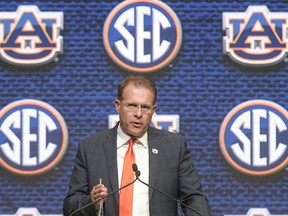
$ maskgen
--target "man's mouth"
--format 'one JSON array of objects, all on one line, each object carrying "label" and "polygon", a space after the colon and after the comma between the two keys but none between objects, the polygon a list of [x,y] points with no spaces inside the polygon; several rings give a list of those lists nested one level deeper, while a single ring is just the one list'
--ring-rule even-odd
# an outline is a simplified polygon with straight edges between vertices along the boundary
[{"label": "man's mouth", "polygon": [[140,127],[141,125],[141,123],[139,122],[132,122],[132,125],[135,127]]}]

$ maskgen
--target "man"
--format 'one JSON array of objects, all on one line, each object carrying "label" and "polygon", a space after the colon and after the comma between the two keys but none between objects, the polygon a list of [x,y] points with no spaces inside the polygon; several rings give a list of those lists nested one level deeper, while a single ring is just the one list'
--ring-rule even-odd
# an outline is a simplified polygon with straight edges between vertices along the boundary
[{"label": "man", "polygon": [[[137,181],[133,184],[105,198],[108,193],[126,185],[135,179],[131,164],[137,164],[140,173],[140,180],[177,199],[190,207],[181,206],[185,215],[194,216],[210,216],[210,208],[201,187],[201,183],[184,138],[178,134],[156,129],[149,126],[156,107],[157,90],[153,81],[147,77],[143,76],[131,75],[122,81],[118,87],[118,98],[114,103],[120,118],[119,122],[115,127],[93,135],[80,142],[70,183],[69,191],[64,201],[63,210],[65,216],[72,215],[98,215],[102,210],[101,205],[105,206],[102,213],[106,216],[155,216],[178,216],[177,203],[173,200]],[[129,180],[124,180],[128,175],[133,177]]]}]

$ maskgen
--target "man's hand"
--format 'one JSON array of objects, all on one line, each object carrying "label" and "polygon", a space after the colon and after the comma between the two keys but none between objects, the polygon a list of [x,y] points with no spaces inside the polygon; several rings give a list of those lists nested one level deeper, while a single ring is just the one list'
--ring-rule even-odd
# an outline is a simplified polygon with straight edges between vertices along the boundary
[{"label": "man's hand", "polygon": [[[94,206],[96,210],[99,210],[100,206],[100,204],[104,202],[106,200],[104,199],[100,199],[107,195],[108,191],[108,190],[103,184],[99,184],[95,186],[94,186],[92,190],[91,191],[90,196],[91,194],[91,201],[94,202]],[[95,202],[96,200],[100,200],[96,202]]]}]

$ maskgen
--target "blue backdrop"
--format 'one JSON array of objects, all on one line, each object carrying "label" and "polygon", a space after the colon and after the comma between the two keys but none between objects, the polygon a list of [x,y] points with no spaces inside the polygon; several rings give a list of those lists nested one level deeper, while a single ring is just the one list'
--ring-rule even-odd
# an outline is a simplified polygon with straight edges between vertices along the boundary
[{"label": "blue backdrop", "polygon": [[[270,100],[288,109],[288,84],[288,65],[284,62],[266,68],[252,68],[236,64],[222,52],[222,39],[224,35],[222,28],[222,12],[244,12],[249,5],[265,5],[273,12],[288,12],[287,1],[258,0],[250,1],[223,1],[198,0],[196,1],[165,1],[179,17],[183,31],[183,41],[178,55],[170,65],[163,69],[149,74],[158,85],[159,93],[157,114],[178,114],[180,118],[180,133],[184,134],[188,142],[195,164],[199,171],[204,189],[211,205],[213,216],[232,215],[245,215],[250,208],[267,208],[273,216],[288,214],[288,181],[287,168],[270,176],[254,177],[240,173],[230,166],[223,157],[219,147],[219,132],[222,121],[229,111],[238,104],[247,100],[260,99]],[[105,51],[102,38],[102,29],[109,12],[120,2],[116,1],[53,1],[0,1],[0,11],[15,11],[19,5],[29,4],[37,5],[41,11],[62,11],[64,15],[64,29],[61,33],[64,41],[63,54],[58,56],[58,62],[52,62],[43,66],[33,67],[14,66],[0,60],[1,89],[0,94],[0,108],[14,101],[28,98],[44,101],[58,110],[65,120],[69,133],[69,141],[67,151],[60,163],[53,169],[41,175],[26,177],[11,173],[0,167],[0,214],[13,214],[21,207],[35,207],[43,214],[62,214],[62,202],[66,193],[79,139],[108,128],[108,115],[116,114],[113,103],[117,96],[117,84],[130,73],[114,64]]]}]

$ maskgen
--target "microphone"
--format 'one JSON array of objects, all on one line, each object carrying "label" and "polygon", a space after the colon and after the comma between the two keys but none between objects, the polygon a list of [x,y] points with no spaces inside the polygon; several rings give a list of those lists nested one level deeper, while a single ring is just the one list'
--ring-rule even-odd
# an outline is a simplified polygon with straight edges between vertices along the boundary
[{"label": "microphone", "polygon": [[137,163],[136,165],[135,162],[132,166],[133,170],[135,174],[136,178],[135,180],[138,180],[143,184],[165,196],[184,206],[193,212],[199,215],[200,216],[202,215],[197,211],[192,208],[179,200],[178,200],[171,196],[150,185],[142,181],[139,177],[141,173],[140,172],[138,169]]},{"label": "microphone", "polygon": [[[105,196],[97,199],[86,205],[79,208],[72,212],[69,216],[73,216],[73,215],[81,210],[86,208],[91,205],[97,202],[105,199],[111,195],[112,195],[125,188],[133,184],[137,179],[137,176],[133,181],[127,184],[122,187],[120,187],[120,188],[113,191],[109,193]],[[140,175],[140,171],[138,171],[139,173],[138,178]],[[136,163],[135,165],[137,166]]]},{"label": "microphone", "polygon": [[137,164],[133,163],[135,164],[132,164],[132,168],[135,174],[136,178],[137,179],[138,179],[141,173],[140,172],[138,169],[138,168]]}]

